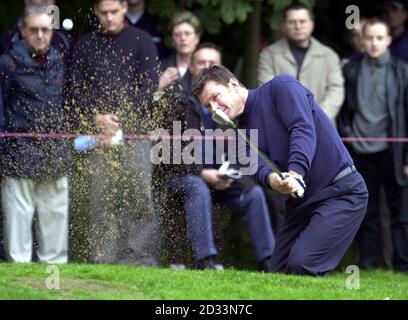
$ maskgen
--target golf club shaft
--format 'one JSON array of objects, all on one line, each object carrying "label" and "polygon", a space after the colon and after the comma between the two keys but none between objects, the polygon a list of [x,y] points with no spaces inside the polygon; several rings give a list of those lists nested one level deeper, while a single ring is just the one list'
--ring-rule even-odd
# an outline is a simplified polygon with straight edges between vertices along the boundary
[{"label": "golf club shaft", "polygon": [[224,124],[230,127],[236,131],[244,140],[247,145],[254,150],[257,154],[273,172],[277,173],[282,180],[286,179],[285,178],[282,173],[280,169],[261,151],[259,149],[250,139],[247,135],[239,130],[234,122],[219,108],[212,114],[212,119],[219,124]]},{"label": "golf club shaft", "polygon": [[280,169],[260,150],[259,149],[250,139],[247,135],[240,130],[236,130],[238,133],[244,140],[257,154],[273,172],[277,173],[282,180],[286,179],[285,178],[282,173]]}]

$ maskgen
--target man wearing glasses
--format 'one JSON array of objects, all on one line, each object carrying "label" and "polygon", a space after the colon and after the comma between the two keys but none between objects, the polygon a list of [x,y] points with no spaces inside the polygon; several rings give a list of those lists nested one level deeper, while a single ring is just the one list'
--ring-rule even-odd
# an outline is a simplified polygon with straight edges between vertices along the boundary
[{"label": "man wearing glasses", "polygon": [[283,16],[284,20],[283,29],[282,27],[284,37],[266,48],[260,53],[258,69],[258,81],[260,85],[265,83],[281,73],[287,73],[293,76],[305,86],[313,92],[317,100],[333,123],[338,113],[343,102],[344,96],[343,77],[341,72],[339,56],[331,49],[312,37],[312,33],[314,29],[314,24],[312,12],[308,7],[302,4],[292,4],[284,10]]},{"label": "man wearing glasses", "polygon": [[[66,32],[61,29],[54,29],[53,34],[51,40],[51,44],[63,54],[64,59],[68,60],[70,52],[71,44],[73,43],[73,39],[72,35]],[[21,33],[20,31],[22,22],[21,17],[15,26],[11,29],[4,32],[0,34],[0,55],[8,51],[11,47],[12,43],[17,41],[21,39]],[[56,6],[56,0],[24,0],[25,6],[37,5],[41,5],[45,7],[50,6]]]},{"label": "man wearing glasses", "polygon": [[[18,137],[14,136],[0,140],[0,156],[2,175],[1,190],[5,237],[5,251],[9,261],[23,263],[32,261],[32,249],[33,245],[32,226],[35,213],[37,217],[35,224],[38,246],[36,253],[39,261],[49,263],[66,263],[68,259],[67,253],[68,243],[68,185],[69,147],[66,141],[61,139],[40,139],[33,137]],[[65,71],[64,62],[58,49],[50,44],[53,34],[52,24],[44,6],[27,6],[21,24],[21,39],[12,43],[9,52],[0,57],[0,128],[0,132],[19,134],[59,133],[64,132],[63,105],[64,97]]]}]

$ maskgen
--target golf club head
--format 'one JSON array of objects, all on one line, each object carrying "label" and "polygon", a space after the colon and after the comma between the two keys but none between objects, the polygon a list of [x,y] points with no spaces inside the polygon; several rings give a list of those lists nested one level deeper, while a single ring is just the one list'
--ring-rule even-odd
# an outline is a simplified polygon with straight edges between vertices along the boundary
[{"label": "golf club head", "polygon": [[212,114],[212,118],[217,124],[222,125],[227,125],[230,127],[235,129],[236,127],[235,123],[220,109],[218,109],[213,113]]}]

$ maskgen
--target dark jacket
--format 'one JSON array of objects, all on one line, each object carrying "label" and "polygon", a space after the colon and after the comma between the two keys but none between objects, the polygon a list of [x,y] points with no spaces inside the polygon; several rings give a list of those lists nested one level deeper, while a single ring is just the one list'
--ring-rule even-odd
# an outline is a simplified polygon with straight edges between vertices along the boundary
[{"label": "dark jacket", "polygon": [[130,20],[126,16],[126,21],[131,25],[137,28],[144,30],[152,36],[153,41],[156,46],[159,58],[162,59],[166,58],[169,54],[169,50],[165,47],[164,42],[162,38],[157,29],[158,21],[151,15],[146,11],[144,12],[136,24],[132,24]]},{"label": "dark jacket", "polygon": [[[21,40],[13,43],[9,52],[0,58],[0,104],[3,126],[0,131],[10,133],[64,133],[64,114],[63,110],[65,77],[65,71],[64,60],[55,48],[51,46],[47,55],[48,61],[47,67],[43,70],[38,63],[34,61],[25,44]],[[3,174],[7,176],[36,179],[55,178],[66,175],[69,162],[69,153],[68,142],[62,139],[20,138],[3,138],[1,159]]]},{"label": "dark jacket", "polygon": [[73,52],[69,80],[69,100],[72,105],[73,117],[79,119],[80,125],[72,130],[82,133],[94,133],[96,129],[94,125],[94,115],[99,114],[110,113],[115,114],[119,117],[122,127],[126,133],[135,133],[151,130],[151,124],[148,118],[151,107],[151,103],[158,84],[158,66],[157,51],[149,34],[132,26],[128,26],[116,35],[106,35],[95,30],[82,36],[78,41]]},{"label": "dark jacket", "polygon": [[[408,64],[397,58],[391,56],[391,71],[387,76],[387,105],[390,117],[391,123],[389,130],[389,137],[405,138],[407,135],[407,128],[408,88]],[[338,130],[341,136],[350,137],[353,135],[352,128],[353,119],[358,107],[357,93],[358,87],[358,78],[361,71],[363,56],[352,60],[342,68],[345,79],[345,83],[346,95],[345,100],[337,119]],[[392,143],[394,158],[396,180],[401,186],[408,185],[408,180],[403,173],[402,169],[404,164],[408,164],[408,148],[406,143]],[[390,80],[392,76],[395,80]]]},{"label": "dark jacket", "polygon": [[[180,85],[183,89],[186,96],[188,96],[191,94],[193,87],[193,77],[189,71],[188,69],[187,72],[180,78],[176,81],[176,84]],[[162,72],[164,72],[167,68],[172,67],[177,67],[176,54],[172,53],[169,57],[161,62],[161,66],[160,67]]]}]

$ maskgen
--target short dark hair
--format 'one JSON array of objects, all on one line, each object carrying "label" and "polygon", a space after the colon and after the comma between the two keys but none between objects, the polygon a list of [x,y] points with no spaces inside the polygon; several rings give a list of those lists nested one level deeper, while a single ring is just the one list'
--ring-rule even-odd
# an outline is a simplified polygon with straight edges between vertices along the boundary
[{"label": "short dark hair", "polygon": [[222,51],[221,47],[217,46],[215,43],[211,42],[203,42],[199,44],[195,50],[196,51],[197,51],[204,48],[213,49],[217,51],[222,52]]},{"label": "short dark hair", "polygon": [[[93,0],[93,4],[96,5],[97,5],[101,2],[105,1],[107,0]],[[122,3],[125,2],[127,2],[127,0],[112,0],[114,1],[118,1]]]},{"label": "short dark hair", "polygon": [[207,82],[212,81],[216,82],[222,85],[227,86],[231,78],[238,79],[230,70],[223,66],[214,65],[202,70],[199,74],[195,82],[192,93],[196,98],[201,94]]},{"label": "short dark hair", "polygon": [[376,17],[368,19],[367,19],[364,24],[362,30],[362,32],[363,38],[368,26],[372,26],[377,24],[381,24],[385,26],[387,31],[387,35],[390,36],[391,36],[391,31],[390,27],[387,22],[386,22],[382,19]]},{"label": "short dark hair", "polygon": [[311,8],[308,6],[304,4],[300,3],[292,3],[284,8],[283,13],[282,12],[283,21],[286,21],[286,19],[288,11],[295,10],[304,10],[308,11],[309,15],[311,20],[314,20],[314,16]]},{"label": "short dark hair", "polygon": [[202,42],[204,43],[200,43],[193,52],[192,57],[198,51],[202,49],[212,49],[220,53],[220,54],[222,53],[222,49],[214,43],[210,42]]}]

